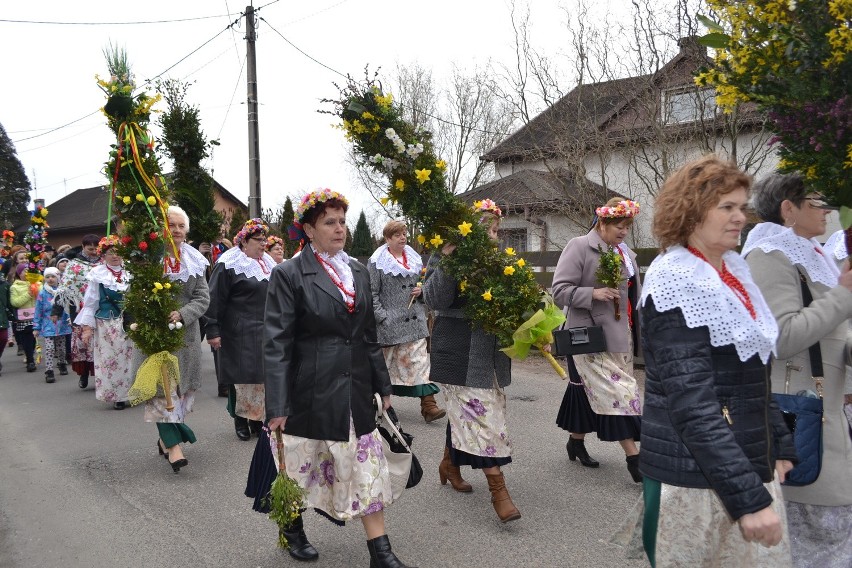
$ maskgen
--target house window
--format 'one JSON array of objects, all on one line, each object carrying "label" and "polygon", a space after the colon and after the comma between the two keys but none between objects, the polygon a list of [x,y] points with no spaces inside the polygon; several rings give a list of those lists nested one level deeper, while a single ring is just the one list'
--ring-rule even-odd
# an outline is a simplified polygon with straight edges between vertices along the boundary
[{"label": "house window", "polygon": [[523,228],[515,228],[513,229],[498,229],[498,238],[501,249],[511,247],[517,252],[527,252],[527,229]]},{"label": "house window", "polygon": [[716,110],[715,95],[713,89],[699,89],[690,88],[686,89],[674,89],[663,92],[663,106],[664,112],[663,119],[666,124],[673,124],[697,121],[701,119],[709,119],[714,117]]}]

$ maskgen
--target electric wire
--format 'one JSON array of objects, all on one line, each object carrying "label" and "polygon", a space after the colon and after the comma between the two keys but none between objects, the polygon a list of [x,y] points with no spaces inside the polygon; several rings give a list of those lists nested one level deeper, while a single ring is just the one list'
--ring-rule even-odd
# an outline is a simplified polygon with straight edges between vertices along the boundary
[{"label": "electric wire", "polygon": [[230,111],[233,105],[234,100],[237,91],[241,83],[242,78],[245,67],[247,55],[243,60],[239,75],[235,84],[230,101],[218,133],[216,139],[220,138],[226,122]]},{"label": "electric wire", "polygon": [[242,13],[239,18],[224,28],[215,35],[203,43],[198,47],[167,68],[165,70],[151,78],[147,79],[143,84],[150,84],[155,80],[161,77],[166,73],[187,59],[213,41],[228,30],[242,18]]},{"label": "electric wire", "polygon": [[43,133],[11,141],[16,144],[17,143],[36,138],[49,134],[56,131],[74,124],[83,120],[100,112],[100,108],[86,115],[62,125],[54,128],[49,129]]},{"label": "electric wire", "polygon": [[224,15],[219,15],[201,16],[186,18],[163,20],[135,21],[91,22],[48,21],[7,19],[0,19],[0,22],[5,23],[31,24],[46,25],[83,25],[88,26],[111,25],[138,25],[178,23],[218,18]]}]

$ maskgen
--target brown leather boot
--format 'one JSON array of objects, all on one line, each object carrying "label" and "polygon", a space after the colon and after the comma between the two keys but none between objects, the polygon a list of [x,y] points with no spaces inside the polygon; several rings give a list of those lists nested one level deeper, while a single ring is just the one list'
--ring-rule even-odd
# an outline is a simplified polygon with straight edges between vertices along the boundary
[{"label": "brown leather boot", "polygon": [[505,485],[504,477],[502,472],[495,474],[486,474],[486,476],[491,494],[491,498],[492,504],[501,522],[505,523],[511,521],[516,520],[521,518],[521,514],[513,503]]},{"label": "brown leather boot", "polygon": [[472,486],[462,478],[459,467],[452,464],[449,453],[449,449],[445,445],[443,458],[439,465],[439,473],[441,484],[444,485],[449,481],[454,490],[465,493],[473,491]]},{"label": "brown leather boot", "polygon": [[443,409],[439,408],[435,400],[434,395],[421,396],[421,413],[426,423],[430,423],[445,416],[447,412]]}]

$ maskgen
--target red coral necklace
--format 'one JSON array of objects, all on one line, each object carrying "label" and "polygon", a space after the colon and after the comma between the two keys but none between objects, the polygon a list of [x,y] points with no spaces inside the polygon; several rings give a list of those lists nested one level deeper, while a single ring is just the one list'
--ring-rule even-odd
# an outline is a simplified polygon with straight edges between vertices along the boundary
[{"label": "red coral necklace", "polygon": [[121,283],[122,281],[123,267],[119,267],[117,271],[112,269],[109,265],[105,264],[104,265],[114,277],[117,283]]},{"label": "red coral necklace", "polygon": [[166,255],[164,259],[166,273],[177,274],[180,272],[181,267],[180,260],[176,259],[172,259],[170,256]]},{"label": "red coral necklace", "polygon": [[269,275],[270,271],[266,266],[262,259],[255,259],[261,267],[262,271],[265,275]]},{"label": "red coral necklace", "polygon": [[333,266],[318,254],[314,252],[315,258],[319,261],[334,284],[346,297],[344,301],[348,312],[353,313],[355,308],[355,304],[354,300],[355,296],[355,292],[346,289],[339,275]]},{"label": "red coral necklace", "polygon": [[407,256],[404,249],[403,248],[402,255],[402,260],[396,258],[396,256],[392,254],[393,258],[406,269],[410,271],[410,267],[408,263]]},{"label": "red coral necklace", "polygon": [[[721,270],[716,269],[721,279],[734,293],[743,304],[753,319],[756,319],[756,312],[753,303],[743,285],[732,273],[728,271],[723,260]],[[712,265],[702,253],[693,247],[688,247],[688,249],[692,254],[711,265]]]}]

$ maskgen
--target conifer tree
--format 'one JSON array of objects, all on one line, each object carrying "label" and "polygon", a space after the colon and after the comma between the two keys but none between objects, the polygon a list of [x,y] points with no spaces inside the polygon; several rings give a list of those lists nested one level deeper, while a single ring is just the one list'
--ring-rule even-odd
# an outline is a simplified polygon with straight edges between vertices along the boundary
[{"label": "conifer tree", "polygon": [[30,197],[31,185],[26,175],[25,170],[17,155],[14,145],[8,136],[2,124],[0,124],[0,201],[3,205],[0,209],[0,229],[11,229],[25,220],[28,215],[27,207]]}]

